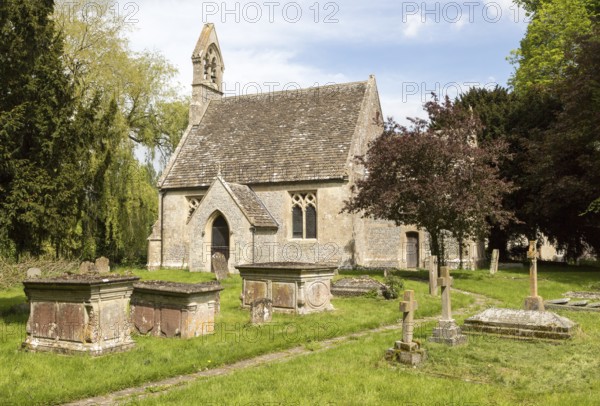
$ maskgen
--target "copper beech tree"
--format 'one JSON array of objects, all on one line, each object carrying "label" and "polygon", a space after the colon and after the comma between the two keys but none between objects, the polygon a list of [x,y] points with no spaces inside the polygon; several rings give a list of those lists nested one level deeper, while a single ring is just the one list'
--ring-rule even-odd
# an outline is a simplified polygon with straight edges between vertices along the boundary
[{"label": "copper beech tree", "polygon": [[500,177],[498,162],[501,157],[506,158],[507,144],[499,140],[488,140],[478,143],[477,137],[482,129],[480,121],[471,110],[452,103],[447,97],[442,103],[434,94],[432,100],[423,106],[430,120],[410,118],[411,128],[403,127],[391,119],[386,122],[383,134],[370,143],[367,154],[356,158],[357,162],[365,167],[365,175],[353,188],[353,196],[345,205],[343,211],[359,213],[366,217],[391,220],[398,225],[411,224],[427,230],[430,235],[430,247],[432,255],[438,255],[440,265],[444,263],[444,235],[451,235],[461,242],[468,238],[485,238],[491,224],[505,225],[514,215],[502,207],[502,197],[512,190],[512,184]]}]

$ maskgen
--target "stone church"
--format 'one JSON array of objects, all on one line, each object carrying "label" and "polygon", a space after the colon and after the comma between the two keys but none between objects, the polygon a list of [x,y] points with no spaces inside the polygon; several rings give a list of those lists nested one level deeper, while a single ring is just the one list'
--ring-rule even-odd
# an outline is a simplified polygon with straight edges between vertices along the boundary
[{"label": "stone church", "polygon": [[[192,97],[189,126],[159,181],[159,217],[149,238],[148,268],[186,268],[192,271],[210,271],[212,255],[220,251],[227,259],[230,272],[236,272],[234,265],[265,262],[314,262],[334,264],[340,267],[389,267],[412,268],[427,266],[428,256],[428,233],[409,226],[395,226],[392,222],[366,219],[354,214],[340,213],[345,201],[351,197],[351,187],[364,173],[352,158],[366,153],[369,142],[382,133],[383,127],[381,105],[374,76],[364,81],[300,90],[251,95],[223,97],[222,86],[225,67],[214,25],[206,23],[192,55],[193,71]],[[478,259],[482,252],[478,245],[472,243],[466,250],[466,265]]]}]

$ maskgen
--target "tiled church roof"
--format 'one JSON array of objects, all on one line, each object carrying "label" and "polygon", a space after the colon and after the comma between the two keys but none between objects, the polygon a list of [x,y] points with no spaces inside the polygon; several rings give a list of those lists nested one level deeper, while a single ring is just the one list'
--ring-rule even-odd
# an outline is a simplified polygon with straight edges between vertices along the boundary
[{"label": "tiled church roof", "polygon": [[229,189],[230,193],[244,214],[252,225],[258,228],[278,228],[278,224],[268,211],[259,198],[248,186],[222,181],[225,188]]},{"label": "tiled church roof", "polygon": [[255,95],[235,96],[211,101],[200,124],[192,127],[162,184],[162,189],[201,187],[209,186],[219,172],[226,181],[244,184],[316,180],[341,179],[346,177],[346,166],[352,141],[367,88],[367,81],[300,90]]}]

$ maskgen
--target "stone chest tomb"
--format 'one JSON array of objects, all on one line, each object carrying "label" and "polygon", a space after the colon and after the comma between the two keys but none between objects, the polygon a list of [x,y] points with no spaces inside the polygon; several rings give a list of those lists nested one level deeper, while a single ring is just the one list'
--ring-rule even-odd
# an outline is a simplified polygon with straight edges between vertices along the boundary
[{"label": "stone chest tomb", "polygon": [[335,267],[317,264],[295,263],[265,263],[263,264],[239,265],[237,267],[243,280],[242,294],[240,298],[244,308],[249,308],[254,301],[265,298],[272,300],[272,308],[274,312],[305,314],[334,309],[330,302],[331,296],[330,287]]},{"label": "stone chest tomb", "polygon": [[134,284],[134,292],[131,299],[131,314],[136,331],[142,334],[149,334],[164,337],[172,337],[191,338],[211,333],[214,329],[215,315],[218,311],[220,290],[224,290],[218,282],[210,282],[195,284],[180,283],[160,281],[142,281]]},{"label": "stone chest tomb", "polygon": [[133,347],[134,343],[130,335],[129,302],[133,289],[133,283],[140,278],[129,276],[67,275],[50,279],[31,279],[24,281],[25,293],[30,304],[30,314],[27,324],[27,335],[23,347],[32,351],[51,351],[61,353],[87,353],[93,355],[101,355],[106,353],[127,350]]}]

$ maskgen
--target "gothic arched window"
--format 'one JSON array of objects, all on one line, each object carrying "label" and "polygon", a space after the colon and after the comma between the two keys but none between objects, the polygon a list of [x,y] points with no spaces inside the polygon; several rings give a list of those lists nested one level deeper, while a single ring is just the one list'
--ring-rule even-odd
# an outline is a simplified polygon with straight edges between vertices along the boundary
[{"label": "gothic arched window", "polygon": [[292,196],[292,237],[302,239],[317,239],[317,217],[316,198],[315,193],[294,193]]}]

